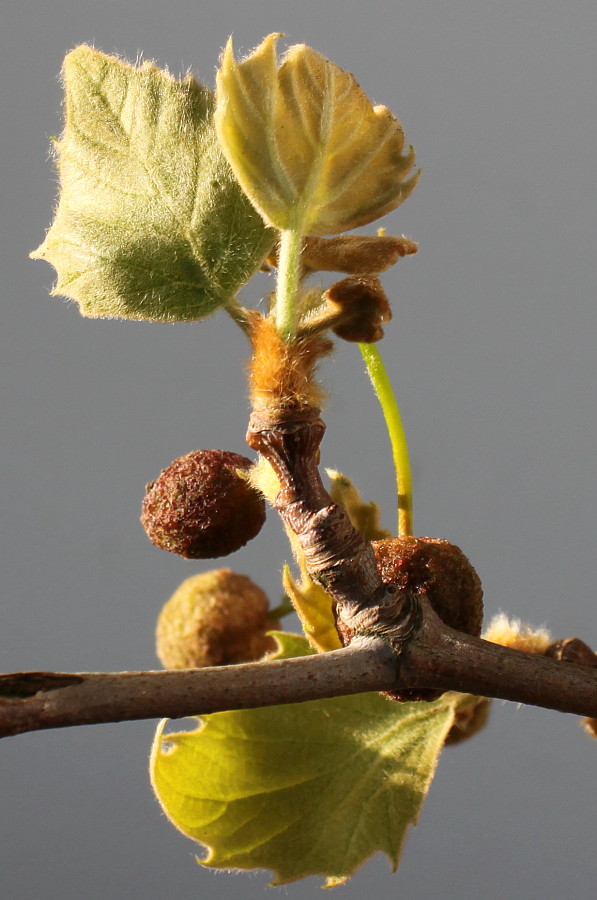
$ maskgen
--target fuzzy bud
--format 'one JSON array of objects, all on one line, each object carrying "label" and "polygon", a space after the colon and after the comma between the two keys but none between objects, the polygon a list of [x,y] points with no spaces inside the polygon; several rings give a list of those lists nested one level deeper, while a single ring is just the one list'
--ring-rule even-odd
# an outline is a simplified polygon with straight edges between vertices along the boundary
[{"label": "fuzzy bud", "polygon": [[225,665],[257,660],[275,649],[275,640],[265,633],[279,625],[268,618],[268,599],[264,592],[247,577],[227,569],[218,569],[199,574],[184,581],[164,606],[159,615],[156,632],[156,647],[158,657],[165,668],[172,669]]},{"label": "fuzzy bud", "polygon": [[378,568],[383,582],[395,584],[405,593],[424,593],[432,607],[441,620],[454,629],[476,636],[480,635],[483,615],[482,590],[480,579],[468,559],[459,548],[445,540],[422,537],[409,536],[372,542]]},{"label": "fuzzy bud", "polygon": [[490,622],[482,635],[484,640],[514,649],[537,654],[546,654],[552,642],[552,638],[548,630],[544,627],[532,627],[518,619],[510,618],[505,613],[498,613]]},{"label": "fuzzy bud", "polygon": [[265,502],[241,473],[248,472],[252,465],[250,460],[235,453],[219,450],[199,450],[175,460],[161,472],[156,481],[149,484],[143,501],[141,520],[149,539],[158,547],[192,559],[216,558],[230,554],[243,546],[259,532],[265,520]]}]

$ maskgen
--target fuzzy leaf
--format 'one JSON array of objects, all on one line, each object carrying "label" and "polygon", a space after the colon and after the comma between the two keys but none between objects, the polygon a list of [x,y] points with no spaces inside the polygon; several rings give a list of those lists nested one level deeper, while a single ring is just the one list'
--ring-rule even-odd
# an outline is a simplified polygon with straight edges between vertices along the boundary
[{"label": "fuzzy leaf", "polygon": [[[208,847],[204,863],[210,867],[273,870],[276,885],[315,874],[324,877],[328,887],[344,882],[372,853],[385,851],[396,869],[408,826],[416,822],[456,710],[473,700],[466,695],[447,694],[434,703],[394,703],[375,693],[259,709],[219,713],[203,717],[196,731],[164,735],[164,722],[157,730],[151,757],[151,782],[167,816],[184,834]],[[299,656],[310,652],[305,638],[277,633],[281,656]]]},{"label": "fuzzy leaf", "polygon": [[414,190],[419,172],[407,178],[416,158],[412,148],[403,154],[404,136],[400,123],[385,106],[373,106],[352,76],[309,47],[297,44],[289,48],[278,70],[276,56],[277,34],[270,34],[248,58],[239,63],[235,60],[231,40],[225,49],[217,79],[216,127],[222,147],[243,189],[268,223],[279,229],[297,229],[305,234],[325,235],[343,232],[368,223],[396,208]]},{"label": "fuzzy leaf", "polygon": [[45,259],[57,269],[58,279],[53,292],[78,301],[82,315],[161,321],[195,320],[203,318],[228,302],[259,266],[274,238],[242,193],[218,145],[213,125],[214,94],[189,76],[180,82],[148,62],[136,67],[82,45],[66,55],[63,71],[66,93],[66,127],[57,147],[61,194],[55,220],[42,246],[31,256]]}]

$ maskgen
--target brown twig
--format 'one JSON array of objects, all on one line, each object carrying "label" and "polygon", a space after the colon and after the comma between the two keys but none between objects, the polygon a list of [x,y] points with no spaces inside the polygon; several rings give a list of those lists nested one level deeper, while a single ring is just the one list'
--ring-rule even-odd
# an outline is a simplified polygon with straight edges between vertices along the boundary
[{"label": "brown twig", "polygon": [[367,641],[348,649],[322,655],[192,670],[71,674],[34,672],[0,676],[0,737],[43,729],[153,718],[178,718],[227,710],[251,708],[378,690],[395,676],[395,664],[387,648]]},{"label": "brown twig", "polygon": [[384,589],[371,545],[352,524],[345,510],[333,501],[323,485],[317,466],[318,452],[325,428],[317,409],[302,407],[293,415],[286,414],[283,419],[274,415],[271,419],[261,410],[252,414],[246,442],[266,458],[280,482],[280,490],[274,503],[284,523],[297,537],[311,578],[321,583],[334,600],[337,613],[348,610],[352,613],[369,608]]},{"label": "brown twig", "polygon": [[243,709],[306,701],[372,691],[396,692],[406,688],[442,688],[540,706],[589,717],[597,718],[597,670],[514,650],[456,632],[442,624],[430,607],[422,600],[414,629],[412,616],[404,616],[394,635],[400,645],[401,630],[406,637],[396,657],[388,642],[379,637],[356,637],[349,648],[295,659],[267,661],[226,667],[175,671],[75,674],[35,672],[0,676],[0,737],[43,729],[154,718],[179,718],[235,709]]},{"label": "brown twig", "polygon": [[[324,432],[310,382],[316,353],[302,367],[290,358],[291,348],[285,346],[278,355],[276,374],[283,377],[286,393],[271,398],[261,370],[253,378],[253,395],[267,398],[268,402],[255,405],[246,440],[268,460],[281,485],[274,503],[287,527],[297,536],[311,577],[323,584],[333,598],[339,631],[347,648],[301,658],[195,670],[101,674],[27,673],[0,676],[0,737],[41,729],[159,717],[177,718],[223,711],[298,702],[372,691],[399,694],[403,690],[421,689],[430,693],[452,690],[535,705],[597,719],[597,668],[582,656],[557,651],[555,659],[512,650],[453,630],[438,618],[423,593],[407,593],[393,584],[383,585],[370,544],[353,527],[344,510],[332,501],[322,484],[317,467],[319,445]],[[302,398],[288,389],[294,384],[306,385]]]},{"label": "brown twig", "polygon": [[420,601],[424,609],[420,630],[414,639],[404,644],[399,663],[401,680],[416,687],[429,686],[533,705],[585,716],[594,716],[584,710],[597,708],[597,669],[561,660],[554,666],[554,660],[548,657],[512,649],[455,631],[442,623],[422,597]]}]

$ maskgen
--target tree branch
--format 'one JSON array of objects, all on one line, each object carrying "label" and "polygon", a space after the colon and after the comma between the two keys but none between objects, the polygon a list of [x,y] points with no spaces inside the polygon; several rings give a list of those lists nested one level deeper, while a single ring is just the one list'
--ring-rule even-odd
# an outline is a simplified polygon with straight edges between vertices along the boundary
[{"label": "tree branch", "polygon": [[277,705],[383,689],[395,679],[395,661],[389,647],[371,639],[331,653],[296,658],[190,670],[75,674],[34,672],[0,676],[0,737],[43,729],[153,718],[176,718],[206,714],[220,711]]},{"label": "tree branch", "polygon": [[423,597],[419,599],[424,611],[421,627],[416,637],[405,645],[399,661],[400,679],[406,686],[421,687],[436,687],[444,690],[452,690],[542,707],[594,718],[597,707],[597,671],[594,654],[581,665],[573,664],[561,657],[554,666],[554,659],[505,647],[454,630],[442,623]]},{"label": "tree branch", "polygon": [[195,716],[221,711],[299,702],[372,691],[394,692],[414,688],[439,688],[510,700],[597,718],[597,669],[512,650],[450,629],[439,620],[423,598],[414,600],[419,605],[414,628],[412,616],[404,616],[390,640],[380,637],[356,636],[348,648],[305,657],[194,670],[111,673],[104,674],[24,673],[0,676],[0,738],[35,730],[130,720]]},{"label": "tree branch", "polygon": [[[333,501],[323,486],[318,469],[318,451],[325,427],[319,417],[319,410],[288,390],[294,376],[304,395],[317,355],[314,350],[302,366],[301,355],[308,351],[301,343],[285,345],[272,371],[283,378],[279,386],[261,382],[270,362],[253,370],[253,395],[266,397],[266,404],[253,409],[246,441],[267,459],[281,486],[274,503],[287,528],[296,536],[312,579],[322,584],[333,600],[337,627],[345,646],[340,650],[300,658],[194,670],[100,674],[26,673],[0,676],[0,737],[41,729],[151,718],[178,718],[224,711],[299,702],[379,690],[394,698],[406,692],[425,701],[449,690],[510,700],[597,719],[597,656],[581,642],[553,645],[552,659],[506,648],[452,629],[437,617],[423,589],[409,592],[398,584],[383,584],[372,547],[352,525],[345,511]],[[265,354],[271,356],[272,344],[267,343]]]}]

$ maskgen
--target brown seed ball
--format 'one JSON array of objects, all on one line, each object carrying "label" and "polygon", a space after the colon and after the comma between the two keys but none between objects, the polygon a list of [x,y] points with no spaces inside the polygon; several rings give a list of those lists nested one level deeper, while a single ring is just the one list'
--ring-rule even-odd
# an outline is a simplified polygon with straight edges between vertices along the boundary
[{"label": "brown seed ball", "polygon": [[476,636],[480,635],[483,615],[482,589],[480,579],[468,559],[459,548],[445,540],[411,536],[371,542],[383,583],[397,584],[401,590],[412,593],[419,591],[424,591],[432,607],[442,621],[454,629]]},{"label": "brown seed ball", "polygon": [[198,450],[175,460],[161,472],[157,480],[148,485],[142,508],[141,522],[150,540],[159,547],[187,558],[198,559],[215,558],[227,555],[237,550],[258,534],[265,520],[265,501],[250,484],[238,474],[238,470],[247,471],[252,465],[251,460],[238,454],[221,450]]},{"label": "brown seed ball", "polygon": [[268,618],[268,599],[264,592],[246,576],[227,569],[218,569],[199,574],[184,581],[163,607],[158,618],[156,633],[156,647],[158,657],[165,668],[173,669],[225,665],[256,660],[275,649],[275,641],[265,633],[279,626]]},{"label": "brown seed ball", "polygon": [[[372,542],[378,568],[383,582],[395,584],[402,590],[409,593],[424,592],[434,610],[441,620],[454,629],[477,636],[481,633],[483,613],[482,589],[480,579],[469,561],[459,548],[445,540],[422,537],[401,537]],[[387,694],[394,699],[405,701],[424,700],[431,701],[440,696],[442,692],[429,689],[416,689]]]}]

